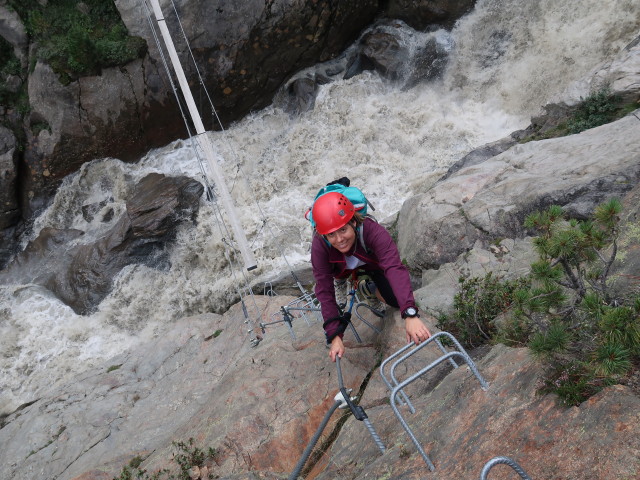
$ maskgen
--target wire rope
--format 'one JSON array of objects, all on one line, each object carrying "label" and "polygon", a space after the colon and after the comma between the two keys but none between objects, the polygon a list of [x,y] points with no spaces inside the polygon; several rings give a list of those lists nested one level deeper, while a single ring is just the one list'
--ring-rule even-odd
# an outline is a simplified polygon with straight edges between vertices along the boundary
[{"label": "wire rope", "polygon": [[[192,51],[190,44],[179,17],[174,0],[171,0],[171,4],[174,11],[184,40],[202,88],[209,103],[214,116],[218,123],[223,138],[236,163],[237,172],[244,181],[248,191],[252,191],[249,181],[241,166],[239,157],[228,138],[227,133],[210,96]],[[302,294],[306,297],[310,297],[309,293],[301,284],[287,258],[280,243],[276,242],[276,247],[286,264],[295,280],[298,287]],[[276,238],[267,217],[259,203],[254,196],[253,201],[257,208],[263,223],[260,232],[266,226],[268,232],[272,239]]]},{"label": "wire rope", "polygon": [[[231,257],[230,250],[239,251],[224,239],[232,238],[221,212],[214,195],[215,190],[209,181],[200,152],[193,140],[193,136],[181,101],[159,39],[151,14],[151,10],[146,0],[142,0],[146,10],[147,19],[150,25],[153,37],[159,52],[162,63],[169,80],[180,111],[190,140],[194,151],[207,189],[207,193],[214,197],[210,199],[213,206],[214,216],[222,237],[223,241],[225,256],[230,268],[235,287],[236,292],[240,299],[245,317],[245,322],[248,326],[247,333],[250,333],[250,340],[253,346],[256,346],[259,342],[254,333],[256,326],[255,321],[250,318],[247,311],[245,301],[245,296],[238,286],[240,283],[236,274],[235,263]],[[255,300],[253,292],[246,276],[243,271],[243,276],[245,287],[253,301],[257,313],[261,313]],[[174,4],[174,10],[182,31],[184,33],[177,11]],[[195,60],[191,51],[190,45],[188,48],[195,65]],[[199,77],[202,83],[202,78],[198,72]]]}]

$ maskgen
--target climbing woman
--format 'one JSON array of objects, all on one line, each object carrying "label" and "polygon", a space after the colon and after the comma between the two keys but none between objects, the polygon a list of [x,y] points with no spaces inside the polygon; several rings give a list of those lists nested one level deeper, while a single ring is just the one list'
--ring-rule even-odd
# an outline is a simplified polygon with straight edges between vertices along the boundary
[{"label": "climbing woman", "polygon": [[312,213],[315,224],[315,232],[312,243],[311,255],[313,274],[316,282],[315,293],[321,305],[325,334],[330,347],[329,356],[334,363],[336,355],[342,359],[345,349],[342,339],[350,314],[342,314],[335,297],[334,279],[349,278],[354,271],[364,271],[375,283],[376,293],[383,302],[400,310],[405,323],[407,342],[414,341],[417,345],[432,335],[420,318],[415,302],[407,268],[402,264],[397,247],[387,230],[372,219],[359,214],[350,200],[340,192],[330,192],[318,197],[312,207]]}]

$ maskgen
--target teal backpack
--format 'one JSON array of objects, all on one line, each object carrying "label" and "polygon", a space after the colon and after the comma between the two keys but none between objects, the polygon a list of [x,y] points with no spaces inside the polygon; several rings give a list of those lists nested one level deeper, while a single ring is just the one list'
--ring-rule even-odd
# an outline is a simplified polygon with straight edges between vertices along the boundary
[{"label": "teal backpack", "polygon": [[[343,177],[328,184],[320,189],[315,197],[314,202],[321,196],[330,192],[338,192],[342,194],[350,200],[354,206],[356,211],[364,217],[368,215],[368,208],[375,209],[371,203],[367,199],[363,192],[359,188],[350,186],[350,181],[347,177]],[[314,230],[316,225],[313,219],[313,206],[305,212],[305,217],[311,224]],[[362,228],[358,228],[358,238],[365,251],[369,251],[364,242]],[[325,241],[328,245],[329,243],[325,238]]]},{"label": "teal backpack", "polygon": [[[354,206],[356,211],[363,216],[367,216],[368,208],[370,206],[372,210],[376,210],[367,199],[363,192],[359,188],[350,186],[350,181],[347,177],[343,177],[330,183],[320,189],[315,197],[314,202],[321,196],[330,192],[337,192],[342,194],[350,200]],[[305,217],[311,224],[314,229],[316,225],[313,219],[313,206],[306,211]]]}]

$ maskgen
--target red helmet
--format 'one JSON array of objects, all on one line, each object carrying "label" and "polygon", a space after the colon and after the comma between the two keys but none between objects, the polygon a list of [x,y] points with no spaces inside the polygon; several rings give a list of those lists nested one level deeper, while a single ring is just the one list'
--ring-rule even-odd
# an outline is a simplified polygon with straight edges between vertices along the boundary
[{"label": "red helmet", "polygon": [[312,206],[312,216],[316,227],[316,231],[322,235],[331,233],[341,228],[345,225],[353,218],[355,211],[355,207],[349,199],[339,192],[329,192],[319,197]]}]

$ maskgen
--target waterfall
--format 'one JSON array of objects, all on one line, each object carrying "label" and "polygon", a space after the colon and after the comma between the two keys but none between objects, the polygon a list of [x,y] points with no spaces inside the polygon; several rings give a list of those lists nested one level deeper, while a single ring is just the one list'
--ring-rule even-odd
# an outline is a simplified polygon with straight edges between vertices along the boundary
[{"label": "waterfall", "polygon": [[[459,21],[451,32],[419,33],[405,27],[403,38],[418,45],[434,35],[446,35],[451,48],[449,63],[442,78],[407,89],[369,72],[321,86],[313,110],[294,118],[274,105],[256,112],[222,132],[211,133],[212,141],[227,163],[222,166],[260,267],[249,275],[252,281],[264,280],[288,270],[279,252],[282,246],[291,265],[308,263],[311,231],[303,215],[319,187],[345,174],[363,190],[376,208],[378,220],[398,212],[404,200],[429,188],[450,165],[473,149],[525,127],[544,104],[561,98],[571,101],[589,92],[572,89],[572,99],[565,92],[625,46],[637,34],[640,3],[635,0],[479,0],[474,11]],[[113,290],[93,315],[79,316],[43,288],[30,284],[0,286],[0,415],[36,398],[41,391],[163,332],[166,325],[190,314],[224,311],[235,294],[235,284],[223,253],[223,240],[210,205],[203,200],[196,225],[182,227],[170,254],[171,269],[160,272],[141,265],[126,267],[116,279]],[[76,228],[87,232],[76,242],[86,242],[98,238],[116,222],[135,183],[150,172],[202,178],[190,141],[177,141],[148,153],[137,164],[126,164],[116,159],[97,159],[64,181],[51,206],[35,221],[35,236],[42,227]],[[97,205],[98,213],[88,220],[81,212],[84,205]],[[271,230],[264,228],[255,201],[264,212]]]}]

